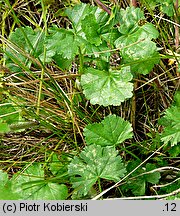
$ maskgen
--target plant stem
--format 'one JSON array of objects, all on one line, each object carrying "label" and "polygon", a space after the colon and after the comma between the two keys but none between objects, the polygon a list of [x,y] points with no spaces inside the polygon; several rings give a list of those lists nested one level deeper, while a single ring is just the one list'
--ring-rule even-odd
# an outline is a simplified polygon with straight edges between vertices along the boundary
[{"label": "plant stem", "polygon": [[100,178],[98,178],[98,184],[99,192],[102,193],[102,189],[101,185]]},{"label": "plant stem", "polygon": [[84,60],[82,52],[80,46],[79,49],[79,62],[80,60],[79,64],[80,62],[79,71],[79,75],[82,75],[83,73],[83,68]]},{"label": "plant stem", "polygon": [[134,84],[134,92],[133,96],[131,100],[131,118],[130,116],[132,125],[134,132],[135,130],[135,128],[136,124],[135,126],[136,120],[136,97],[135,90],[138,86],[138,81],[135,81]]},{"label": "plant stem", "polygon": [[100,7],[110,15],[111,15],[111,11],[99,0],[94,0]]}]

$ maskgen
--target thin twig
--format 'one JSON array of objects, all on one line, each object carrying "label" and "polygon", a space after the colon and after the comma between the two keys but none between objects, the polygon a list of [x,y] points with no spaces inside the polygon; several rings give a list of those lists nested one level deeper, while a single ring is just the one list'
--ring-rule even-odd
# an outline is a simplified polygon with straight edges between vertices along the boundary
[{"label": "thin twig", "polygon": [[105,53],[117,51],[120,51],[122,49],[128,48],[141,42],[145,41],[145,38],[144,38],[142,39],[141,39],[133,43],[126,46],[120,47],[114,49],[104,50],[97,52],[96,52],[85,54],[83,55],[86,56],[93,55]]},{"label": "thin twig", "polygon": [[172,170],[180,172],[180,169],[175,167],[169,167],[171,166],[167,167],[169,166],[165,167],[162,167],[154,169],[150,171],[148,171],[144,173],[138,174],[140,175],[135,176],[135,178],[145,175],[150,174],[156,172],[158,172],[166,170]]},{"label": "thin twig", "polygon": [[177,23],[165,18],[161,17],[157,15],[154,15],[154,17],[156,17],[166,21],[176,26],[180,27],[180,24]]},{"label": "thin twig", "polygon": [[157,185],[151,186],[154,188],[161,188],[166,187],[173,184],[178,181],[180,180],[180,177],[178,178],[173,181],[163,185]]},{"label": "thin twig", "polygon": [[94,0],[100,7],[110,15],[111,15],[111,11],[99,0]]},{"label": "thin twig", "polygon": [[[69,75],[61,75],[53,76],[50,78],[44,78],[43,81],[47,81],[51,79],[59,79],[70,78],[68,79],[73,78],[75,78],[81,76],[77,74],[71,74]],[[5,82],[4,84],[8,86],[16,86],[23,85],[32,84],[40,82],[40,79],[36,79],[36,80],[27,81],[25,82],[13,83]]]}]

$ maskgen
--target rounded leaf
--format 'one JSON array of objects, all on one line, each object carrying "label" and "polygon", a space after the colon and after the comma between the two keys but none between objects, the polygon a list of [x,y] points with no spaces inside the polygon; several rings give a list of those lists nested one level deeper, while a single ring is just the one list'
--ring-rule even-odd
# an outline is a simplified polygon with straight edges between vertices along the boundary
[{"label": "rounded leaf", "polygon": [[119,105],[127,99],[132,97],[133,86],[134,85],[128,81],[132,81],[132,74],[130,73],[130,69],[129,67],[125,67],[118,71],[117,70],[111,71],[101,71],[93,68],[89,68],[85,70],[84,74],[81,77],[81,84],[83,89],[83,93],[84,93],[87,99],[89,99],[92,104],[97,104],[105,106],[112,105],[117,106]]},{"label": "rounded leaf", "polygon": [[103,146],[109,146],[107,145],[115,146],[121,143],[125,140],[131,138],[132,138],[133,134],[132,132],[133,130],[131,124],[127,121],[126,121],[122,118],[115,115],[110,115],[106,117],[105,118],[102,122],[98,123],[90,124],[85,127],[84,132],[85,139],[87,144],[95,144]]},{"label": "rounded leaf", "polygon": [[121,177],[123,177],[126,171],[125,167],[120,156],[118,155],[118,151],[113,148],[115,147],[105,146],[107,147],[102,147],[99,145],[89,145],[91,146],[86,146],[82,152],[80,153],[79,157],[75,156],[68,167],[68,172],[71,177],[70,179],[74,188],[78,191],[79,195],[87,195],[91,188],[96,182],[99,178],[100,178],[112,181],[119,181]]}]

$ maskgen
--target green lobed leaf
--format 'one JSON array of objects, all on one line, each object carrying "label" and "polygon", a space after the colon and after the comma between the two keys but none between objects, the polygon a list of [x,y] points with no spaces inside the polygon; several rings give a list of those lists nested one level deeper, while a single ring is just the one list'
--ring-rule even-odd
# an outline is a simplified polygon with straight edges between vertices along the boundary
[{"label": "green lobed leaf", "polygon": [[139,43],[128,48],[125,48],[121,50],[121,55],[123,59],[123,63],[128,64],[129,64],[131,68],[131,72],[134,74],[141,74],[145,75],[147,74],[153,69],[154,65],[158,63],[159,61],[159,53],[157,52],[157,48],[155,43],[151,41],[147,40],[146,40],[139,42]]},{"label": "green lobed leaf", "polygon": [[142,12],[140,8],[131,7],[127,7],[126,10],[122,9],[120,11],[119,16],[119,20],[120,24],[119,31],[121,34],[128,34],[130,30],[132,30],[137,24],[138,26],[138,21],[143,20],[141,19],[145,19],[143,11]]},{"label": "green lobed leaf", "polygon": [[[52,55],[51,56],[62,69],[69,67],[72,61],[78,53],[79,48],[81,48],[81,52],[84,53],[88,54],[88,56],[93,56],[97,57],[101,56],[102,60],[109,61],[110,52],[105,52],[101,54],[100,55],[101,51],[107,50],[107,44],[104,42],[100,42],[99,46],[96,46],[98,42],[96,41],[100,39],[94,40],[94,36],[92,37],[93,39],[88,39],[91,41],[89,41],[85,38],[83,38],[80,34],[72,32],[75,30],[70,30],[60,29],[54,26],[55,27],[50,28],[50,33],[46,41],[47,52],[48,56]],[[87,34],[89,35],[93,32],[89,33]]]},{"label": "green lobed leaf", "polygon": [[79,157],[75,156],[68,167],[68,171],[71,178],[70,178],[73,188],[75,188],[80,195],[87,195],[87,194],[95,183],[97,182],[99,178],[105,179],[110,181],[114,181],[116,182],[120,180],[124,175],[126,171],[121,158],[118,154],[118,151],[115,150],[114,147],[106,146],[107,147],[102,147],[99,145],[92,145],[85,147],[83,151],[80,153]]},{"label": "green lobed leaf", "polygon": [[90,5],[86,4],[82,4],[84,3],[75,5],[75,7],[71,8],[67,8],[65,12],[65,13],[71,21],[72,22],[74,29],[75,27],[78,32],[81,28],[81,22],[85,17],[85,16],[91,12],[91,10]]},{"label": "green lobed leaf", "polygon": [[[62,28],[61,29],[54,26],[49,29],[49,35],[47,39],[46,38],[47,55],[52,57],[56,62],[60,68],[64,69],[70,66],[71,62],[79,52],[79,48],[81,49],[81,53],[90,56],[100,57],[105,61],[109,61],[110,52],[106,52],[99,54],[102,51],[109,49],[106,42],[101,40],[101,36],[100,35],[101,31],[101,27],[106,23],[108,19],[108,15],[102,10],[97,7],[93,7],[87,4],[77,4],[74,8],[69,8],[64,12],[68,16],[72,23],[72,29],[67,30]],[[66,64],[62,63],[66,61]]]},{"label": "green lobed leaf", "polygon": [[160,6],[160,10],[164,13],[171,17],[175,14],[174,6],[175,0],[164,0],[166,1],[162,0],[157,1],[161,4]]},{"label": "green lobed leaf", "polygon": [[[174,9],[174,4],[176,0],[149,0],[145,2],[148,4],[147,5],[153,10],[157,7],[159,7],[161,11],[169,16],[173,16],[175,12]],[[145,1],[144,0],[140,0],[140,2],[144,3]]]},{"label": "green lobed leaf", "polygon": [[21,196],[21,199],[34,200],[63,200],[67,198],[68,192],[67,186],[63,184],[60,184],[48,182],[44,180],[44,171],[40,163],[29,167],[22,173],[18,173],[12,177],[14,178],[11,179],[12,187],[13,191],[17,193]]},{"label": "green lobed leaf", "polygon": [[58,55],[60,54],[56,54],[52,57],[53,59],[56,63],[61,69],[61,70],[70,69],[72,64],[72,60],[71,59],[67,59],[63,58],[62,54]]},{"label": "green lobed leaf", "polygon": [[[42,31],[38,30],[34,30],[30,27],[27,26],[25,27],[16,28],[16,30],[10,34],[9,40],[14,44],[13,46],[7,47],[6,52],[5,59],[6,57],[6,66],[10,68],[13,71],[20,71],[20,63],[23,63],[29,66],[30,66],[31,62],[27,57],[23,55],[23,53],[27,53],[36,58],[42,58],[44,54],[44,49],[45,33]],[[17,50],[17,48],[10,48],[14,46],[15,45],[16,46],[21,50]],[[46,57],[46,62],[48,58],[48,54]],[[14,60],[18,61],[14,64]],[[19,67],[17,63],[17,62],[19,62]]]},{"label": "green lobed leaf", "polygon": [[83,53],[87,53],[85,54],[92,58],[100,58],[104,61],[109,62],[110,54],[110,52],[106,50],[109,50],[107,46],[106,42],[103,41],[99,46],[97,46],[93,44],[89,43],[91,42],[85,41],[85,40],[81,38],[79,41],[79,44],[81,44],[81,46]]},{"label": "green lobed leaf", "polygon": [[82,20],[82,29],[85,34],[87,39],[91,44],[96,44],[94,45],[99,46],[102,42],[100,36],[98,32],[100,26],[99,25],[97,22],[94,14],[90,14],[86,16],[84,20]]},{"label": "green lobed leaf", "polygon": [[172,146],[169,150],[170,151],[168,151],[171,156],[174,157],[178,157],[180,154],[180,145],[174,145],[176,146]]},{"label": "green lobed leaf", "polygon": [[130,184],[132,185],[130,186],[129,187],[134,195],[136,196],[140,196],[145,194],[146,188],[146,183],[144,179],[140,178],[141,179],[138,179]]},{"label": "green lobed leaf", "polygon": [[[127,191],[130,190],[131,190],[132,193],[137,196],[140,196],[145,194],[147,186],[147,183],[155,184],[159,183],[159,180],[161,177],[160,173],[158,171],[147,174],[141,175],[142,174],[152,170],[156,169],[156,166],[153,164],[147,163],[145,167],[141,167],[131,174],[131,177],[134,177],[135,179],[127,181],[127,184],[121,188]],[[128,163],[127,167],[127,171],[128,173],[135,169],[140,163],[139,161],[132,161]],[[142,176],[139,176],[140,175]]]},{"label": "green lobed leaf", "polygon": [[177,145],[180,141],[180,114],[179,116],[180,110],[180,92],[177,92],[174,97],[175,101],[170,108],[169,108],[165,111],[165,115],[159,120],[159,124],[161,124],[166,127],[161,135],[161,140],[165,143],[166,143],[170,142],[171,146],[173,146]]},{"label": "green lobed leaf", "polygon": [[83,21],[87,24],[89,24],[85,21],[87,16],[88,19],[89,14],[91,17],[91,15],[95,16],[96,21],[100,26],[104,26],[105,24],[108,20],[108,14],[104,11],[98,7],[94,6],[91,6],[88,4],[81,3],[81,4],[74,5],[76,6],[72,8],[67,8],[65,12],[65,13],[71,21],[73,25],[73,29],[74,27],[76,30],[76,32],[80,32],[82,29],[82,21],[85,20]]},{"label": "green lobed leaf", "polygon": [[[122,189],[126,191],[130,190],[134,195],[144,195],[145,193],[146,186],[144,178],[140,177],[134,180],[130,180],[128,181],[127,179],[127,183],[123,186],[122,185]],[[127,173],[129,173],[135,169],[140,163],[140,161],[132,161],[128,163],[126,169],[127,169]],[[131,177],[133,177],[137,175],[141,174],[142,170],[142,168],[141,167],[136,170],[136,171],[131,174]]]},{"label": "green lobed leaf", "polygon": [[52,51],[54,52],[53,55],[57,54],[58,55],[63,55],[61,56],[65,59],[63,60],[68,59],[73,60],[76,55],[78,52],[78,43],[76,39],[76,37],[73,32],[65,29],[61,29],[56,27],[52,27],[50,30],[50,34],[47,39],[46,41],[47,53]]},{"label": "green lobed leaf", "polygon": [[146,23],[145,25],[136,27],[136,29],[132,31],[131,31],[127,34],[120,36],[115,42],[115,46],[120,49],[120,55],[121,53],[123,63],[128,64],[129,64],[133,73],[148,74],[154,66],[155,63],[156,65],[159,61],[159,53],[157,52],[157,48],[155,43],[150,40],[153,39],[157,38],[159,34],[155,27],[150,23]]},{"label": "green lobed leaf", "polygon": [[[34,57],[38,57],[43,51],[44,47],[44,39],[45,35],[44,32],[37,30],[33,30],[31,27],[27,26],[26,27],[22,27],[18,28],[13,32],[10,35],[9,40],[15,44],[16,45],[23,50],[28,52],[32,54]],[[21,57],[24,58],[26,57]],[[24,35],[23,33],[24,31]]]},{"label": "green lobed leaf", "polygon": [[112,105],[117,106],[119,105],[127,99],[132,97],[133,86],[134,85],[128,81],[132,81],[132,74],[130,73],[130,69],[129,67],[125,67],[118,71],[117,70],[109,71],[102,71],[92,68],[87,68],[84,72],[84,73],[81,77],[81,84],[83,89],[83,93],[84,93],[87,99],[89,99],[92,104],[97,104],[105,106]]},{"label": "green lobed leaf", "polygon": [[16,200],[20,198],[18,194],[14,193],[14,191],[12,191],[11,187],[11,183],[8,177],[8,174],[7,173],[2,171],[1,169],[0,171],[0,185],[1,191],[0,196],[0,200]]},{"label": "green lobed leaf", "polygon": [[115,28],[111,28],[110,30],[102,34],[101,36],[104,40],[108,42],[108,44],[111,44],[109,45],[114,46],[114,42],[119,38],[119,31]]},{"label": "green lobed leaf", "polygon": [[[82,53],[88,54],[89,56],[102,57],[103,59],[104,60],[109,61],[110,52],[105,52],[100,54],[98,53],[105,50],[109,50],[109,49],[106,42],[102,40],[101,33],[105,33],[109,30],[109,26],[106,26],[107,21],[108,21],[108,14],[104,11],[98,7],[94,6],[89,6],[91,5],[81,3],[72,8],[68,8],[65,13],[68,16],[72,23],[74,33],[79,46],[81,49]],[[104,30],[104,26],[105,26],[107,27],[105,32]]]},{"label": "green lobed leaf", "polygon": [[163,142],[168,144],[168,142],[170,142],[172,147],[175,145],[177,145],[180,141],[180,124],[179,124],[175,127],[166,127],[161,137],[161,139]]},{"label": "green lobed leaf", "polygon": [[0,121],[6,122],[8,124],[16,123],[19,122],[20,118],[21,120],[21,116],[20,114],[21,110],[15,105],[11,103],[3,103],[5,104],[1,104],[0,109]]},{"label": "green lobed leaf", "polygon": [[59,177],[57,178],[63,180],[61,181],[66,181],[67,179],[67,174],[68,176],[67,170],[68,172],[68,166],[69,162],[67,161],[67,157],[60,156],[62,157],[59,159],[58,160],[58,156],[57,154],[53,154],[52,156],[52,160],[50,164],[49,165],[49,170],[51,171],[54,176]]},{"label": "green lobed leaf", "polygon": [[[156,184],[160,181],[159,180],[161,177],[160,173],[156,171],[157,172],[148,173],[150,174],[145,175],[145,179],[147,183],[148,182],[152,184]],[[154,164],[148,163],[146,165],[146,170],[147,172],[152,170],[156,169],[156,166]]]},{"label": "green lobed leaf", "polygon": [[90,124],[85,127],[84,130],[84,134],[86,142],[88,145],[93,144],[104,146],[116,146],[123,142],[123,141],[127,139],[132,138],[133,134],[132,132],[133,130],[131,124],[127,121],[126,121],[122,118],[115,115],[110,115],[106,117],[105,116],[104,120],[99,123]]}]

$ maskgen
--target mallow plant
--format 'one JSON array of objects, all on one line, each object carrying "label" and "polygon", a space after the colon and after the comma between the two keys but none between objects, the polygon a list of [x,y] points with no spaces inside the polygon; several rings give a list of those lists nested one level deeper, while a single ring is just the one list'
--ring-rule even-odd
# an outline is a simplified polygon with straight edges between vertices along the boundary
[{"label": "mallow plant", "polygon": [[[43,29],[34,29],[28,26],[16,28],[10,35],[4,55],[6,62],[6,66],[12,71],[16,72],[19,79],[23,76],[23,68],[31,68],[31,66],[36,64],[43,67],[53,62],[63,71],[71,68],[73,62],[76,62],[78,66],[77,70],[78,75],[77,80],[80,84],[79,88],[82,92],[87,100],[93,105],[98,105],[106,107],[111,106],[119,106],[124,102],[133,97],[134,83],[134,79],[141,75],[146,75],[150,73],[155,64],[159,64],[160,56],[155,41],[158,37],[159,33],[153,24],[146,21],[143,11],[140,8],[128,7],[126,9],[116,8],[110,16],[100,8],[81,3],[71,8],[67,8],[64,12],[64,16],[68,17],[70,24],[67,28],[61,28],[56,25],[49,26],[46,33]],[[85,142],[85,147],[81,149],[80,153],[70,158],[66,159],[66,165],[62,164],[57,154],[53,154],[51,163],[48,164],[38,163],[25,167],[24,171],[16,173],[9,179],[8,174],[2,171],[0,173],[0,183],[3,192],[0,195],[1,199],[9,199],[8,194],[12,194],[12,199],[67,199],[72,195],[73,199],[78,199],[95,195],[102,192],[103,188],[103,182],[108,182],[110,185],[119,181],[141,163],[138,161],[131,161],[127,164],[120,155],[123,142],[133,138],[133,128],[130,122],[114,114],[110,114],[101,121],[87,124],[83,131],[83,135]],[[180,103],[180,95],[178,91],[175,96],[174,104],[166,110],[159,122],[164,127],[164,131],[160,135],[160,142],[166,144],[171,150],[167,149],[176,157],[180,152],[178,144],[180,140],[180,120],[178,115]],[[132,174],[122,188],[123,193],[130,190],[133,195],[144,195],[147,184],[158,184],[160,180],[161,176],[156,166],[149,162]],[[1,133],[11,131],[12,124],[16,124],[23,119],[21,110],[8,103],[2,106],[0,113],[2,117],[0,121]],[[120,58],[120,63],[116,65],[112,65],[110,59],[115,51]],[[68,188],[69,183],[73,188]],[[148,172],[144,176],[143,172]],[[8,112],[13,114],[7,115]],[[138,174],[140,176],[137,181]]]}]

